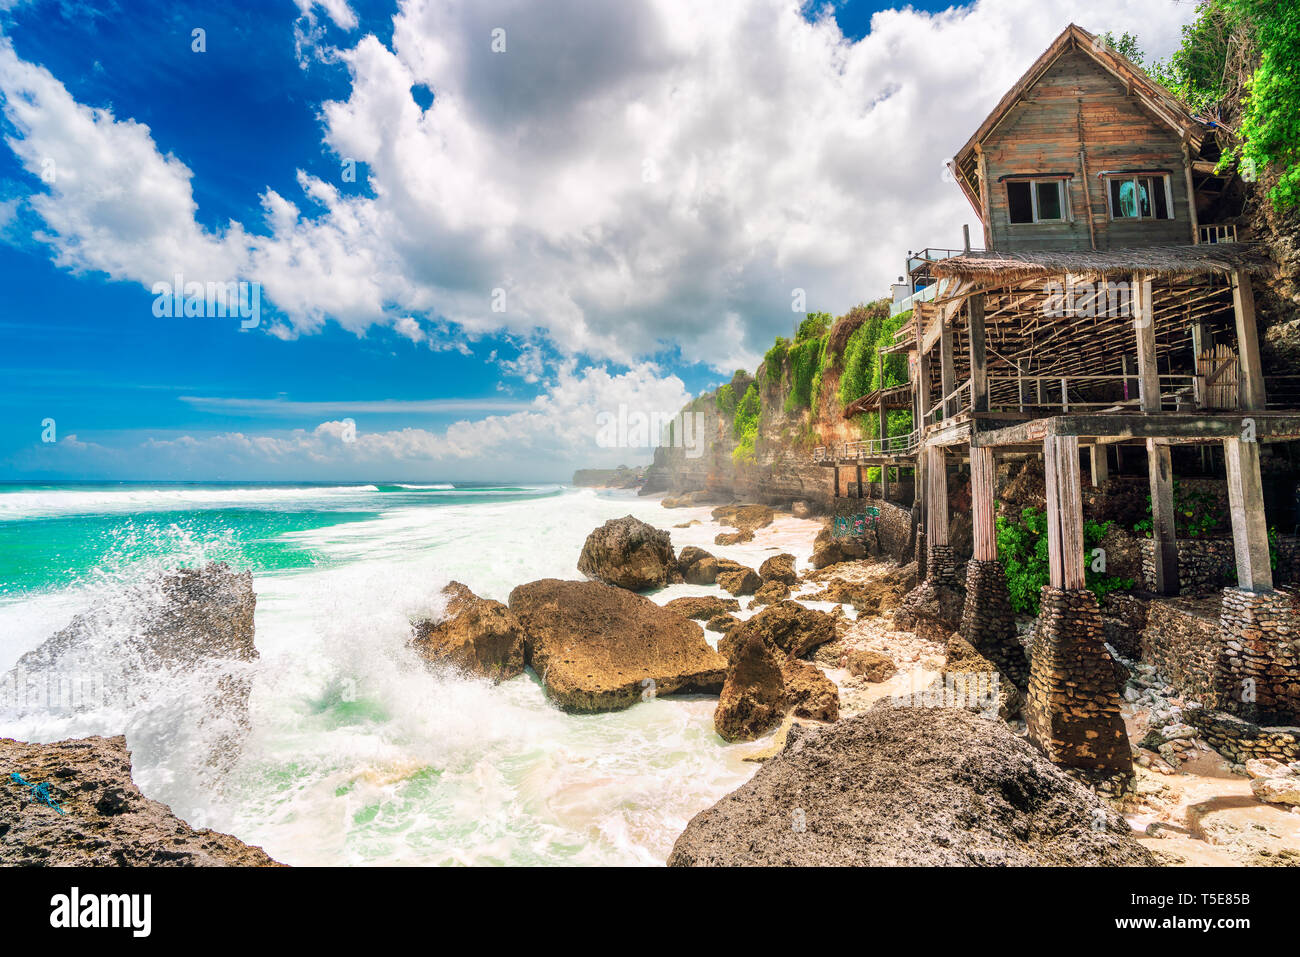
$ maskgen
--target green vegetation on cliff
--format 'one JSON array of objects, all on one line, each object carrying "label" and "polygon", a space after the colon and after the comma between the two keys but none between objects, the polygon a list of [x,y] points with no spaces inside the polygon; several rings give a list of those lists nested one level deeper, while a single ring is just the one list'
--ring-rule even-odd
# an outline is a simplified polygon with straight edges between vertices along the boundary
[{"label": "green vegetation on cliff", "polygon": [[736,407],[732,431],[738,442],[732,453],[733,461],[752,463],[756,460],[755,450],[761,407],[760,397],[756,385],[751,383]]}]

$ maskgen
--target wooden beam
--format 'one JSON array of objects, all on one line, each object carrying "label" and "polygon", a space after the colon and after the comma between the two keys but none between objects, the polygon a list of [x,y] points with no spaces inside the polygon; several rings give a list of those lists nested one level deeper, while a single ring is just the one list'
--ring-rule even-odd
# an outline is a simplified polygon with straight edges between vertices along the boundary
[{"label": "wooden beam", "polygon": [[1107,449],[1105,444],[1097,443],[1090,447],[1091,480],[1094,488],[1100,488],[1109,480]]},{"label": "wooden beam", "polygon": [[1085,588],[1082,506],[1078,438],[1071,436],[1049,436],[1043,441],[1047,505],[1050,583],[1054,588],[1078,590]]},{"label": "wooden beam", "polygon": [[1259,444],[1235,438],[1224,440],[1224,446],[1230,509],[1239,588],[1255,592],[1267,592],[1274,589],[1268,543],[1268,533],[1262,491]]},{"label": "wooden beam", "polygon": [[[955,367],[952,328],[945,322],[941,328],[940,341],[941,379],[941,396],[948,397],[957,386]],[[950,418],[956,415],[958,399],[949,399],[945,402],[942,414],[944,418]]]},{"label": "wooden beam", "polygon": [[994,514],[994,495],[996,467],[993,449],[971,446],[970,451],[974,560],[991,561],[997,558],[995,521]]},{"label": "wooden beam", "polygon": [[1266,400],[1260,357],[1253,291],[1249,274],[1242,270],[1233,271],[1231,280],[1238,347],[1241,363],[1240,409],[1247,411],[1265,410]]},{"label": "wooden beam", "polygon": [[1134,273],[1131,293],[1134,316],[1133,322],[1136,338],[1140,404],[1144,412],[1160,412],[1161,406],[1154,323],[1154,309],[1152,303],[1152,287],[1150,278],[1142,274]]},{"label": "wooden beam", "polygon": [[1149,465],[1149,485],[1152,511],[1154,558],[1154,574],[1153,591],[1163,595],[1177,595],[1179,591],[1179,567],[1173,496],[1171,454],[1169,445],[1149,438],[1146,443]]},{"label": "wooden beam", "polygon": [[986,412],[989,408],[986,341],[984,318],[984,297],[981,293],[971,296],[967,302],[971,391],[972,412]]},{"label": "wooden beam", "polygon": [[937,545],[948,545],[948,517],[947,480],[945,454],[943,448],[930,446],[925,450],[928,457],[925,468],[927,487],[927,501],[925,506],[927,526],[927,543]]}]

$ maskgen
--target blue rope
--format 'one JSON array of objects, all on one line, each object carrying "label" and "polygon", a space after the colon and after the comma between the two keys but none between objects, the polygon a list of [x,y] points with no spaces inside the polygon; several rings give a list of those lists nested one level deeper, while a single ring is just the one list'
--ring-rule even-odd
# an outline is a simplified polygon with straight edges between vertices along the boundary
[{"label": "blue rope", "polygon": [[54,801],[49,792],[49,783],[32,784],[24,780],[20,773],[11,773],[11,779],[19,785],[29,788],[34,800],[53,808],[61,814],[65,813],[61,807]]}]

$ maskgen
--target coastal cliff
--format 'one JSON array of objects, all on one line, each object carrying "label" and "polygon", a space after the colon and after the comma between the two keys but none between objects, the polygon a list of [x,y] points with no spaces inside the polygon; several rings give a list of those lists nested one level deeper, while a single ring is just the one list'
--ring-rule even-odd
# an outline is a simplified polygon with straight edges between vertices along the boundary
[{"label": "coastal cliff", "polygon": [[[874,415],[845,416],[846,407],[872,389],[906,382],[906,370],[899,356],[880,364],[877,351],[907,319],[907,314],[890,318],[886,300],[858,306],[836,320],[824,313],[814,313],[802,322],[794,340],[778,339],[753,375],[738,370],[730,382],[693,400],[680,411],[694,442],[670,433],[667,444],[656,448],[641,494],[705,491],[713,495],[774,504],[804,501],[829,509],[834,497],[832,473],[813,462],[812,453],[817,446],[878,436],[878,422]],[[911,431],[911,413],[890,412],[888,434],[897,435]]]}]

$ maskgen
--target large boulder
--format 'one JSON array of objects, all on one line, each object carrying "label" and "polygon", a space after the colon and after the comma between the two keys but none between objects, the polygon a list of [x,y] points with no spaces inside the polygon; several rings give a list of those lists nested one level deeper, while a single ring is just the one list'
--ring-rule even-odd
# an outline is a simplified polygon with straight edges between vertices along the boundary
[{"label": "large boulder", "polygon": [[760,577],[766,582],[779,582],[788,585],[797,584],[798,576],[795,570],[795,555],[787,553],[782,553],[770,557],[761,564],[758,570]]},{"label": "large boulder", "polygon": [[875,683],[886,681],[897,673],[897,665],[892,659],[882,653],[865,649],[857,649],[848,652],[845,658],[845,666],[851,675],[862,678],[868,682]]},{"label": "large boulder", "polygon": [[[146,576],[103,597],[42,644],[20,657],[0,686],[29,689],[17,704],[18,710],[52,710],[67,714],[107,706],[119,709],[126,729],[140,716],[169,707],[184,715],[170,731],[173,751],[192,763],[186,772],[215,781],[233,766],[249,729],[248,707],[255,664],[259,656],[254,641],[255,596],[251,571],[237,572],[225,563],[212,563],[199,568],[181,568]],[[29,692],[44,687],[45,694]],[[71,675],[71,688],[63,681]]]},{"label": "large boulder", "polygon": [[814,540],[814,547],[811,562],[814,569],[820,569],[843,562],[863,560],[869,556],[870,552],[868,546],[862,539],[849,536],[835,538],[832,525],[827,524],[818,534]]},{"label": "large boulder", "polygon": [[479,597],[463,584],[453,581],[442,590],[447,599],[445,616],[441,621],[421,620],[413,624],[413,646],[424,659],[432,663],[445,662],[471,674],[499,681],[517,676],[524,671],[524,632],[518,620],[503,603]]},{"label": "large boulder", "polygon": [[749,607],[752,608],[773,603],[790,598],[791,594],[790,586],[780,581],[766,581],[754,592],[754,598]]},{"label": "large boulder", "polygon": [[709,647],[698,624],[629,591],[598,583],[547,579],[518,586],[510,594],[509,607],[524,629],[526,659],[540,678],[547,693],[564,711],[595,712],[621,709],[657,695],[689,691],[715,693],[722,687],[726,661]]},{"label": "large boulder", "polygon": [[691,584],[704,585],[711,585],[715,583],[719,568],[718,560],[708,552],[695,546],[687,546],[681,550],[678,556],[678,569],[684,581]]},{"label": "large boulder", "polygon": [[732,563],[728,566],[720,565],[716,578],[716,584],[733,596],[737,596],[754,594],[763,584],[762,580],[752,568]]},{"label": "large boulder", "polygon": [[[0,763],[5,773],[0,792],[0,866],[273,866],[277,864],[259,847],[249,846],[230,835],[206,829],[194,829],[174,815],[168,807],[143,795],[132,779],[130,757],[124,736],[95,737],[38,744],[0,738]],[[19,774],[27,785],[47,785],[45,792],[58,809],[39,799],[32,789],[12,780],[10,774]]]},{"label": "large boulder", "polygon": [[743,865],[808,866],[847,865],[951,866],[955,865],[1064,866],[1155,865],[1154,856],[1136,840],[1124,818],[1000,723],[960,709],[894,707],[885,705],[819,729],[790,728],[785,749],[767,761],[750,781],[695,817],[676,842],[667,862],[672,866]]},{"label": "large boulder", "polygon": [[796,716],[826,722],[838,721],[840,704],[839,690],[833,681],[815,664],[797,659],[789,659],[782,664],[785,704]]},{"label": "large boulder", "polygon": [[635,591],[659,588],[681,579],[668,532],[653,527],[628,514],[621,518],[610,520],[590,533],[582,549],[577,569],[592,580]]},{"label": "large boulder", "polygon": [[779,723],[785,711],[785,686],[781,661],[773,649],[764,643],[759,635],[751,634],[738,644],[731,657],[726,673],[726,677],[714,715],[714,725],[718,734],[727,741],[749,740],[758,737]]},{"label": "large boulder", "polygon": [[757,636],[782,656],[788,658],[803,657],[820,645],[834,640],[836,636],[834,620],[830,615],[807,608],[794,601],[784,600],[768,606],[747,620],[739,627],[724,637],[720,643],[719,650],[730,659],[733,650],[751,634]]},{"label": "large boulder", "polygon": [[733,598],[723,598],[719,596],[710,595],[708,596],[691,596],[674,599],[666,603],[663,607],[691,619],[708,621],[720,615],[740,610],[739,601]]}]

